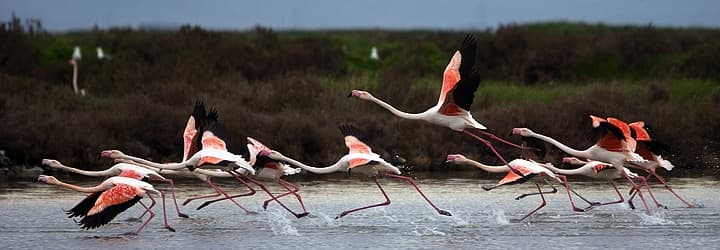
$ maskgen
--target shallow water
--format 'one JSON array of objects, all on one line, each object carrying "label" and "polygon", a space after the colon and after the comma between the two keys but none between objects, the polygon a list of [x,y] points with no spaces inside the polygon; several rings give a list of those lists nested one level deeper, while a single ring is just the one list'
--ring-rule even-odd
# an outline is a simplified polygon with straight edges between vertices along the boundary
[{"label": "shallow water", "polygon": [[[337,220],[332,218],[344,210],[383,201],[383,197],[370,180],[351,179],[326,181],[299,181],[304,202],[311,214],[305,218],[297,219],[273,203],[264,211],[261,206],[266,195],[259,193],[252,197],[238,198],[238,202],[257,213],[248,215],[230,202],[217,203],[198,211],[194,209],[202,202],[195,201],[181,208],[190,218],[179,218],[168,202],[169,223],[178,231],[173,233],[163,229],[160,205],[155,208],[157,215],[139,235],[131,235],[141,223],[130,219],[139,216],[143,210],[138,206],[127,210],[106,226],[88,231],[79,228],[62,210],[71,208],[85,195],[39,183],[25,182],[0,184],[0,244],[7,249],[36,248],[67,249],[119,247],[128,249],[153,248],[207,248],[294,249],[311,247],[315,249],[400,248],[430,249],[447,248],[572,248],[640,248],[659,247],[663,249],[691,248],[696,249],[716,249],[720,242],[720,183],[709,179],[671,179],[675,190],[691,201],[703,205],[699,208],[687,208],[667,191],[657,188],[654,194],[670,209],[659,209],[647,216],[643,210],[631,210],[624,204],[600,207],[584,213],[571,212],[564,190],[546,196],[548,205],[533,216],[519,223],[509,221],[522,216],[539,205],[539,196],[532,196],[518,201],[513,198],[519,194],[536,191],[531,183],[500,188],[488,192],[481,189],[478,184],[491,185],[495,180],[446,179],[418,181],[420,187],[439,206],[454,213],[452,217],[437,215],[408,184],[389,179],[380,180],[393,203],[388,206],[364,210]],[[572,182],[577,191],[592,200],[609,201],[617,198],[605,183]],[[199,182],[178,183],[178,198],[180,202],[191,195],[207,194],[211,191]],[[220,182],[229,193],[241,193],[245,191],[231,182]],[[300,209],[293,197],[281,199],[294,210]],[[93,181],[80,183],[84,185],[94,185]],[[623,193],[627,192],[627,186],[621,186]],[[161,190],[165,184],[156,184]],[[271,185],[273,191],[279,187]]]}]

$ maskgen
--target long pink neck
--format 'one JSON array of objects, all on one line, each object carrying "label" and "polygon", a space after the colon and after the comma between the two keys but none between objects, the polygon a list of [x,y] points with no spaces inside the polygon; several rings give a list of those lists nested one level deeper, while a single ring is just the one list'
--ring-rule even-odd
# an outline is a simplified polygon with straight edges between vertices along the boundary
[{"label": "long pink neck", "polygon": [[103,191],[107,189],[108,184],[104,182],[97,186],[93,187],[82,187],[62,182],[62,181],[57,180],[57,181],[50,183],[51,184],[65,188],[80,192],[89,193],[93,193]]},{"label": "long pink neck", "polygon": [[402,118],[414,120],[418,120],[422,119],[422,113],[418,114],[409,113],[401,111],[397,109],[391,105],[373,96],[369,96],[369,100],[375,103],[389,111],[393,114],[397,116]]},{"label": "long pink neck", "polygon": [[476,161],[467,159],[467,160],[459,162],[465,164],[474,166],[490,173],[504,173],[509,172],[510,169],[506,165],[496,166],[491,166],[480,163]]}]

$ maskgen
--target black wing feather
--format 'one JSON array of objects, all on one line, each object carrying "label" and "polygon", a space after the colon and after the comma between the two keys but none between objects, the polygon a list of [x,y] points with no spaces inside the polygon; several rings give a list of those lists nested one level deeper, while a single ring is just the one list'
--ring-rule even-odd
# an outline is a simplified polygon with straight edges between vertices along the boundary
[{"label": "black wing feather", "polygon": [[94,205],[102,192],[96,192],[90,194],[74,207],[69,210],[66,210],[65,213],[68,214],[68,218],[79,217],[85,217],[90,210]]},{"label": "black wing feather", "polygon": [[106,208],[102,211],[96,214],[84,217],[78,223],[82,228],[87,230],[96,228],[104,225],[108,223],[113,219],[119,214],[136,204],[141,198],[140,196],[136,196],[129,201],[119,204],[110,206]]},{"label": "black wing feather", "polygon": [[461,46],[460,51],[462,57],[460,67],[459,66],[460,80],[456,85],[454,90],[452,90],[452,96],[455,103],[457,105],[461,108],[469,111],[473,101],[475,92],[479,86],[480,78],[479,72],[475,69],[475,65],[477,42],[472,34],[468,34],[465,38]]},{"label": "black wing feather", "polygon": [[624,134],[621,129],[615,126],[608,122],[601,122],[599,126],[596,129],[599,133],[600,138],[604,137],[608,132],[612,133],[614,136],[623,141],[625,141],[625,137]]},{"label": "black wing feather", "polygon": [[357,138],[359,140],[369,146],[366,135],[359,129],[353,125],[349,124],[342,124],[338,127],[343,135],[344,136],[353,136]]},{"label": "black wing feather", "polygon": [[646,145],[647,147],[653,154],[658,155],[662,155],[669,154],[671,149],[670,150],[670,146],[661,142],[653,140],[654,141],[641,141],[638,143],[642,143]]},{"label": "black wing feather", "polygon": [[227,147],[230,152],[229,145],[230,147],[230,139],[224,127],[219,123],[218,118],[217,110],[215,108],[211,108],[207,115],[205,125],[205,131],[210,131],[217,137],[224,141],[225,141]]}]

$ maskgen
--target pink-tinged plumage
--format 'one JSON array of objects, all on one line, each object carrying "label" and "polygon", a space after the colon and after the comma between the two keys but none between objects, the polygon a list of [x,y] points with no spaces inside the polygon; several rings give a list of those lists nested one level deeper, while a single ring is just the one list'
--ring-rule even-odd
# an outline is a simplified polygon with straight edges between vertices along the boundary
[{"label": "pink-tinged plumage", "polygon": [[[82,187],[62,182],[52,176],[40,175],[38,181],[90,194],[77,205],[66,212],[71,217],[80,217],[79,225],[85,229],[93,229],[104,225],[108,223],[118,215],[140,201],[142,197],[146,196],[154,200],[150,193],[160,194],[163,201],[163,211],[165,210],[164,194],[156,189],[148,183],[125,177],[110,177],[98,185],[93,187]],[[135,232],[138,233],[153,219],[155,215],[149,208],[145,207],[150,216]],[[176,231],[165,222],[165,228],[171,231]],[[165,213],[162,215],[166,217]]]},{"label": "pink-tinged plumage", "polygon": [[340,130],[344,136],[345,143],[350,153],[343,156],[334,164],[327,167],[318,168],[309,166],[294,159],[285,156],[278,152],[265,150],[259,154],[265,156],[277,161],[286,162],[301,168],[307,171],[319,174],[327,174],[335,172],[344,172],[354,174],[363,174],[369,176],[373,180],[380,190],[385,198],[385,202],[349,210],[343,212],[335,218],[343,217],[350,213],[370,208],[381,206],[386,206],[390,204],[390,200],[380,184],[377,180],[377,176],[381,175],[402,180],[413,186],[416,190],[428,203],[432,207],[440,214],[450,216],[449,212],[440,209],[433,203],[424,194],[415,183],[411,177],[401,176],[398,168],[388,163],[378,155],[372,152],[371,148],[364,142],[360,131],[352,125],[341,125]]},{"label": "pink-tinged plumage", "polygon": [[486,127],[475,120],[470,112],[470,108],[474,98],[474,94],[479,85],[480,77],[475,68],[475,62],[477,43],[473,35],[467,35],[461,45],[459,50],[454,53],[443,73],[443,85],[436,105],[421,113],[414,114],[401,111],[389,104],[373,96],[369,92],[360,90],[352,90],[349,96],[373,102],[399,117],[414,120],[422,120],[434,124],[449,128],[455,131],[461,132],[485,144],[501,161],[507,165],[507,161],[501,156],[490,142],[482,136],[522,149],[527,149],[502,139],[491,133],[486,131]]}]

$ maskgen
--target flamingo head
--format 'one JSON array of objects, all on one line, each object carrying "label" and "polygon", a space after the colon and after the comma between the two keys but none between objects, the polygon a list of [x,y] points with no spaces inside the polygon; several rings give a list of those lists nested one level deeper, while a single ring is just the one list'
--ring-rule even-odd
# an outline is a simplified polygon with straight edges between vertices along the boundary
[{"label": "flamingo head", "polygon": [[449,154],[448,156],[447,154],[446,162],[450,162],[455,163],[459,161],[462,161],[466,159],[466,157],[460,154]]},{"label": "flamingo head", "polygon": [[348,97],[355,97],[366,100],[370,99],[371,95],[372,96],[369,92],[360,90],[352,90]]},{"label": "flamingo head", "polygon": [[563,163],[575,165],[583,164],[586,162],[584,162],[579,159],[575,157],[563,157],[562,161]]},{"label": "flamingo head", "polygon": [[52,176],[44,175],[39,175],[37,180],[40,182],[49,183],[49,184],[53,184],[58,182],[56,178]]},{"label": "flamingo head", "polygon": [[533,131],[527,128],[513,128],[512,130],[512,134],[515,135],[520,135],[524,137],[530,136],[533,132]]},{"label": "flamingo head", "polygon": [[105,150],[101,152],[101,157],[106,158],[113,158],[115,159],[120,158],[125,155],[120,151],[118,150]]},{"label": "flamingo head", "polygon": [[60,165],[59,161],[51,159],[43,159],[42,161],[42,165],[48,166],[52,168],[59,168],[61,164]]},{"label": "flamingo head", "polygon": [[263,149],[261,150],[256,154],[259,156],[269,157],[270,155],[274,153],[274,151],[267,149]]}]

